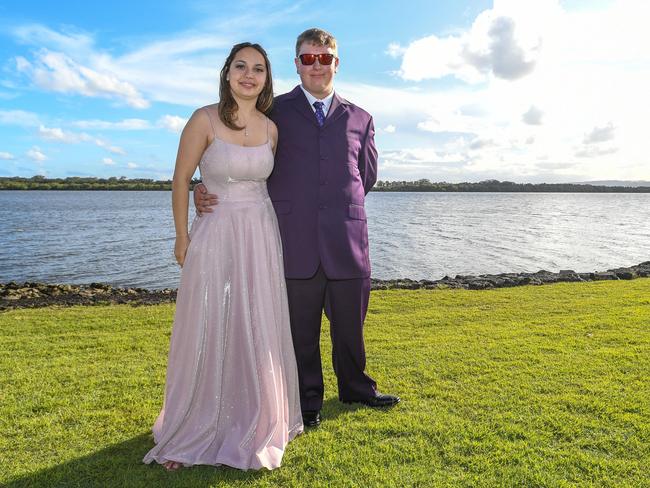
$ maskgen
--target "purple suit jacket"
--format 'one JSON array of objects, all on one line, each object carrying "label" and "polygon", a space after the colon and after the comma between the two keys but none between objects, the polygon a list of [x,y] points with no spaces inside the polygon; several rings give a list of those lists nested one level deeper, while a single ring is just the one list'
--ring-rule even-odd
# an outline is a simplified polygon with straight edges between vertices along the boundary
[{"label": "purple suit jacket", "polygon": [[365,278],[370,276],[370,264],[366,215],[364,206],[365,196],[375,183],[377,176],[377,152],[374,141],[374,129],[372,117],[362,109],[335,94],[323,127],[319,127],[317,120],[301,88],[297,86],[290,92],[276,97],[271,118],[277,125],[279,134],[274,169],[268,180],[268,190],[277,214],[284,252],[285,276],[290,279],[303,279],[313,277],[320,263],[329,279]]}]

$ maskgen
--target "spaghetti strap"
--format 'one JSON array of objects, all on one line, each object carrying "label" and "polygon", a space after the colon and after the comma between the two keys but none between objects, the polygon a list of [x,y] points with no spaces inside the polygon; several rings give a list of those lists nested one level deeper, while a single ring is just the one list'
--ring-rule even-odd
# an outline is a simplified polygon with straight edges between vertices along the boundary
[{"label": "spaghetti strap", "polygon": [[215,125],[213,121],[213,118],[211,114],[209,109],[207,107],[203,107],[203,111],[204,109],[207,114],[213,131],[213,138],[216,138],[217,136]]}]

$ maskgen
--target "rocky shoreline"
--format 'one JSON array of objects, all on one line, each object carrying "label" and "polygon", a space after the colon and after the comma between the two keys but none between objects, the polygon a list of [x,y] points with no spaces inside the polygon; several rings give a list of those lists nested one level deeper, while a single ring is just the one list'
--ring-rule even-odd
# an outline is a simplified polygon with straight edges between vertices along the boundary
[{"label": "rocky shoreline", "polygon": [[[56,305],[60,306],[117,304],[148,305],[174,302],[176,298],[176,289],[151,290],[140,288],[115,288],[108,284],[96,283],[81,285],[9,282],[4,284],[0,283],[0,311],[21,308],[32,308]],[[479,290],[529,285],[541,285],[562,282],[582,282],[608,280],[627,280],[645,277],[650,277],[650,260],[634,266],[586,273],[579,273],[572,270],[565,270],[555,273],[543,270],[533,273],[509,273],[490,275],[459,275],[453,277],[446,276],[439,280],[421,280],[401,279],[387,280],[371,279],[372,290],[405,289],[411,290],[422,289],[443,289],[447,288],[458,289]]]}]

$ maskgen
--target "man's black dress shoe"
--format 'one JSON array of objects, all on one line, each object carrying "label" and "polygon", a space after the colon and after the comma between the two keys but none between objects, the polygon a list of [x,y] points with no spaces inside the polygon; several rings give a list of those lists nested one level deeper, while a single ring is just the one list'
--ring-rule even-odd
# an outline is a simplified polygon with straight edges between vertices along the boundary
[{"label": "man's black dress shoe", "polygon": [[376,393],[376,395],[365,399],[357,400],[343,400],[344,403],[360,403],[373,408],[391,407],[395,405],[400,402],[400,398],[398,396],[380,393]]},{"label": "man's black dress shoe", "polygon": [[303,411],[302,414],[303,423],[305,427],[317,427],[321,422],[321,418],[320,411]]}]

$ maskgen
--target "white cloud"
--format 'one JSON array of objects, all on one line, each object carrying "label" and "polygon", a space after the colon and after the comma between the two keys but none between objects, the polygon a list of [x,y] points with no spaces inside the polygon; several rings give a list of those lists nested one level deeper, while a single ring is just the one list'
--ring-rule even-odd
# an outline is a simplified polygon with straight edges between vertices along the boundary
[{"label": "white cloud", "polygon": [[480,138],[476,137],[470,142],[468,146],[470,150],[477,150],[497,145],[494,140],[486,138]]},{"label": "white cloud", "polygon": [[85,139],[84,138],[83,135],[66,132],[59,128],[48,128],[42,125],[39,128],[39,135],[42,139],[53,141],[67,143],[77,143]]},{"label": "white cloud", "polygon": [[32,66],[27,59],[21,56],[17,56],[15,59],[16,69],[21,72],[31,70]]},{"label": "white cloud", "polygon": [[125,150],[120,147],[112,145],[109,143],[103,140],[99,139],[93,139],[93,142],[98,146],[105,149],[111,153],[119,155],[125,155],[127,154]]},{"label": "white cloud", "polygon": [[143,130],[152,129],[151,125],[148,120],[134,118],[130,118],[116,122],[112,122],[94,119],[95,120],[83,120],[77,121],[72,124],[76,127],[87,129],[112,130]]},{"label": "white cloud", "polygon": [[14,30],[14,34],[21,42],[38,48],[29,60],[21,56],[15,57],[16,69],[30,78],[35,85],[45,90],[86,96],[107,98],[122,101],[134,108],[147,108],[152,101],[158,101],[195,107],[214,102],[218,92],[218,73],[220,65],[234,41],[240,37],[239,32],[215,36],[214,32],[232,32],[231,25],[225,21],[205,27],[206,33],[191,31],[170,36],[165,40],[140,45],[120,56],[95,48],[91,35],[54,31],[43,26],[33,25]]},{"label": "white cloud", "polygon": [[34,127],[40,125],[40,123],[38,115],[34,113],[21,110],[0,110],[0,124],[7,125],[11,125],[27,127]]},{"label": "white cloud", "polygon": [[532,125],[542,125],[543,111],[536,107],[531,105],[529,109],[522,115],[522,121],[527,124]]},{"label": "white cloud", "polygon": [[615,126],[611,122],[606,125],[602,127],[594,127],[589,133],[585,135],[583,142],[585,144],[591,144],[613,140],[615,136]]},{"label": "white cloud", "polygon": [[[348,98],[369,109],[379,127],[389,122],[399,124],[401,137],[413,147],[427,148],[462,136],[468,152],[468,163],[463,168],[467,175],[491,172],[522,180],[542,174],[551,179],[650,179],[650,158],[645,147],[645,127],[650,101],[646,94],[650,81],[650,52],[644,46],[650,45],[650,32],[644,19],[650,18],[650,3],[637,0],[620,0],[573,10],[555,0],[525,1],[495,1],[493,8],[480,14],[469,28],[449,36],[431,36],[412,42],[402,58],[402,77],[413,82],[398,90],[367,86],[361,89],[367,93],[354,93]],[[433,89],[426,88],[415,81],[446,76],[457,78]],[[420,177],[435,178],[436,169],[423,170]],[[391,100],[392,107],[385,107],[385,100]],[[488,146],[477,141],[493,141]],[[468,148],[473,141],[475,150]]]},{"label": "white cloud", "polygon": [[128,162],[127,165],[128,168],[131,169],[135,169],[139,167],[139,165],[135,163],[131,162]]},{"label": "white cloud", "polygon": [[149,102],[145,100],[133,84],[122,80],[109,70],[93,69],[76,62],[67,55],[59,52],[53,52],[43,48],[36,53],[32,63],[21,57],[16,58],[16,66],[18,70],[30,77],[34,84],[44,90],[65,93],[74,93],[89,97],[98,97],[120,99],[132,107],[141,109],[149,107]]},{"label": "white cloud", "polygon": [[42,125],[39,128],[39,135],[42,139],[69,144],[75,144],[83,142],[89,142],[114,154],[126,155],[126,153],[122,148],[112,145],[108,142],[102,139],[94,137],[86,133],[76,133],[62,130],[61,128],[49,128]]},{"label": "white cloud", "polygon": [[[650,159],[645,148],[645,120],[650,107],[646,93],[650,80],[650,30],[645,26],[650,15],[650,1],[624,0],[582,4],[579,10],[570,10],[569,3],[556,0],[495,0],[493,7],[472,19],[465,29],[456,29],[450,35],[437,32],[408,44],[409,39],[396,39],[385,52],[401,67],[402,87],[346,82],[345,63],[336,80],[336,90],[374,115],[379,149],[391,157],[382,161],[382,177],[400,178],[399,167],[413,177],[471,179],[475,176],[525,180],[541,173],[561,179],[650,179]],[[63,65],[58,71],[63,86],[92,85],[92,80],[84,75],[81,67],[131,85],[142,99],[195,107],[214,101],[218,90],[218,70],[233,37],[225,24],[171,36],[163,42],[146,43],[120,55],[97,49],[90,34],[63,31],[59,33],[33,25],[20,34],[22,42],[38,49],[24,58],[16,58],[16,67],[32,76],[40,68],[45,70],[52,87],[57,79],[41,57],[50,52]],[[83,130],[133,130],[158,127],[177,132],[181,127],[181,117],[170,115],[157,120],[129,119],[113,122],[89,120],[75,126]],[[297,79],[275,79],[277,93],[292,89]],[[97,88],[93,95],[126,102],[125,96]],[[125,152],[105,140],[86,140],[119,154]],[[37,128],[45,123],[23,113],[23,125]],[[6,125],[11,117],[0,111],[0,122]],[[399,137],[391,137],[390,127],[399,127]],[[443,82],[418,83],[423,80],[446,78]],[[605,128],[601,135],[593,130]]]},{"label": "white cloud", "polygon": [[465,141],[452,141],[437,148],[421,148],[416,147],[397,150],[381,151],[379,157],[379,175],[382,180],[411,180],[432,177],[436,180],[457,181],[467,179],[465,168],[468,163],[469,156],[465,150]]},{"label": "white cloud", "polygon": [[383,128],[384,132],[388,133],[392,133],[391,134],[396,132],[396,126],[390,124]]},{"label": "white cloud", "polygon": [[468,83],[477,83],[486,81],[491,76],[508,80],[516,80],[529,74],[535,69],[542,45],[542,32],[548,25],[552,25],[559,12],[557,0],[541,0],[534,2],[518,2],[514,0],[495,1],[493,8],[483,12],[477,17],[469,30],[445,37],[431,35],[413,42],[406,49],[393,42],[389,46],[387,52],[392,57],[403,56],[401,67],[398,73],[403,79],[415,81],[453,76]]},{"label": "white cloud", "polygon": [[615,138],[615,126],[611,122],[603,126],[596,126],[584,136],[581,147],[577,148],[574,154],[576,158],[587,158],[592,159],[619,153],[619,147],[615,146],[611,143]]},{"label": "white cloud", "polygon": [[0,99],[5,100],[11,100],[16,98],[21,95],[15,92],[10,92],[0,91]]},{"label": "white cloud", "polygon": [[105,157],[107,158],[103,158],[102,161],[104,165],[110,165],[108,166],[115,165],[115,163],[111,158]]},{"label": "white cloud", "polygon": [[178,116],[169,115],[165,115],[158,120],[157,125],[171,132],[180,133],[183,129],[188,120]]},{"label": "white cloud", "polygon": [[397,58],[405,54],[405,53],[407,49],[403,47],[398,43],[390,43],[385,53],[394,58]]},{"label": "white cloud", "polygon": [[454,141],[439,148],[413,148],[381,152],[381,158],[386,162],[397,162],[412,165],[445,165],[458,166],[466,163],[468,156],[463,150],[464,144],[460,141]]},{"label": "white cloud", "polygon": [[16,57],[17,70],[30,76],[36,85],[48,90],[121,100],[133,107],[140,108],[157,101],[193,107],[214,103],[219,91],[219,70],[233,43],[241,41],[241,32],[255,32],[291,21],[309,23],[316,15],[312,10],[305,11],[300,2],[280,8],[272,2],[268,5],[259,4],[248,14],[233,17],[220,13],[214,14],[212,6],[201,24],[182,32],[165,34],[162,40],[135,43],[124,50],[124,54],[117,55],[110,51],[97,48],[92,34],[68,28],[55,31],[39,24],[22,25],[11,32],[18,42],[37,49],[30,58]]},{"label": "white cloud", "polygon": [[92,49],[94,42],[92,37],[88,34],[78,31],[65,30],[65,33],[59,33],[39,24],[26,24],[14,28],[12,32],[15,38],[22,43],[44,45],[49,45],[61,50],[68,52],[86,52]]},{"label": "white cloud", "polygon": [[613,154],[618,152],[618,148],[613,146],[607,147],[600,147],[588,146],[583,148],[576,151],[575,156],[581,158],[592,158],[600,156],[608,155]]},{"label": "white cloud", "polygon": [[8,152],[6,152],[2,151],[1,153],[0,151],[0,160],[11,160],[15,159],[14,155]]},{"label": "white cloud", "polygon": [[26,152],[27,156],[34,161],[39,162],[40,162],[44,161],[48,159],[46,155],[42,152],[41,151],[39,147],[35,146]]}]

